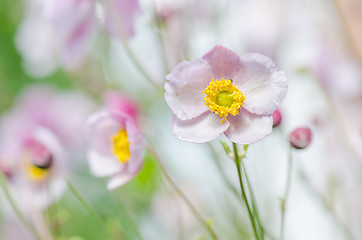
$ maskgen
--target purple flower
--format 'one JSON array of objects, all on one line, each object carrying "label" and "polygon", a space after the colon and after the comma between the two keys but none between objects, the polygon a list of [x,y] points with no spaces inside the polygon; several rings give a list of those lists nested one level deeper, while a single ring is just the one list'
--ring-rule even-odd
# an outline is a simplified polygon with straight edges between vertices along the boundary
[{"label": "purple flower", "polygon": [[240,57],[230,50],[220,46],[216,46],[200,59],[185,61],[177,65],[166,78],[169,82],[165,83],[165,99],[174,114],[172,130],[178,138],[192,142],[205,142],[214,139],[223,133],[233,142],[241,144],[247,144],[254,143],[264,138],[271,132],[273,123],[272,114],[279,106],[286,96],[288,86],[288,82],[283,72],[277,70],[273,62],[268,58],[259,54],[246,54]]},{"label": "purple flower", "polygon": [[90,116],[87,122],[86,131],[89,142],[89,147],[87,156],[91,172],[94,176],[101,177],[111,176],[111,178],[106,187],[110,190],[114,189],[124,184],[135,176],[139,172],[143,165],[143,161],[145,148],[143,143],[143,139],[134,116],[128,114],[137,112],[137,109],[130,109],[135,104],[130,104],[131,101],[120,95],[116,104],[117,97],[113,91],[112,95],[107,95],[106,99],[111,101],[106,103],[108,108]]}]

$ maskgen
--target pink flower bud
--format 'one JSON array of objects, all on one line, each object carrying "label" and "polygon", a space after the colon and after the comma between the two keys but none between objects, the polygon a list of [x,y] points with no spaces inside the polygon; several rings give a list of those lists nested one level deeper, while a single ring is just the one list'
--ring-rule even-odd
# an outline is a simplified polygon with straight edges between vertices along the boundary
[{"label": "pink flower bud", "polygon": [[274,128],[278,126],[279,126],[282,120],[282,116],[279,110],[278,109],[274,111],[272,115],[273,119],[273,128]]},{"label": "pink flower bud", "polygon": [[294,130],[290,135],[290,145],[297,149],[303,149],[307,147],[310,144],[312,135],[311,129],[307,127],[302,127]]}]

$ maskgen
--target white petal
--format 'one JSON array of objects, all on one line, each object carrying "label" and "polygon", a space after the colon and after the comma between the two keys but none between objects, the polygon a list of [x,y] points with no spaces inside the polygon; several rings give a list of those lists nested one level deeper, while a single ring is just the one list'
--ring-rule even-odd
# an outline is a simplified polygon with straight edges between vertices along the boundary
[{"label": "white petal", "polygon": [[89,150],[87,158],[90,166],[90,170],[93,175],[97,177],[101,177],[113,175],[122,170],[123,166],[120,162],[116,159],[110,156],[105,155],[101,155],[101,154],[94,150]]},{"label": "white petal", "polygon": [[199,143],[209,141],[218,137],[219,135],[227,130],[229,126],[229,122],[225,119],[225,123],[222,123],[222,119],[216,114],[209,111],[196,118],[189,120],[181,120],[174,116],[172,127],[173,132],[179,139],[192,142]]},{"label": "white petal", "polygon": [[208,107],[204,103],[205,94],[201,93],[207,86],[213,77],[210,67],[207,62],[201,59],[196,59],[189,62],[185,61],[177,65],[165,78],[171,82],[165,83],[165,99],[171,109],[177,117],[183,120],[187,119],[191,119],[200,115],[208,110]]},{"label": "white petal", "polygon": [[286,96],[288,87],[288,81],[283,71],[278,71],[271,59],[259,54],[247,54],[240,57],[245,67],[244,71],[234,78],[238,87],[243,93],[246,98],[243,107],[253,113],[266,115],[271,114],[277,109]]},{"label": "white petal", "polygon": [[126,183],[134,177],[135,175],[134,173],[124,172],[122,172],[112,177],[107,184],[107,188],[108,190],[112,190],[121,186]]},{"label": "white petal", "polygon": [[230,139],[233,142],[240,144],[249,144],[254,143],[264,138],[271,133],[272,129],[273,120],[271,115],[259,115],[251,113],[241,107],[239,115],[233,116],[229,116],[228,121],[230,122],[230,126],[225,133],[226,137]]}]

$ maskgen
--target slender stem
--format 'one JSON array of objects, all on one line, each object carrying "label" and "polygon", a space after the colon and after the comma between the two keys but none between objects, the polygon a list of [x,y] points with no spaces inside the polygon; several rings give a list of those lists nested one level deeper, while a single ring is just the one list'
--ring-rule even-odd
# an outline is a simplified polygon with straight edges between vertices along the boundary
[{"label": "slender stem", "polygon": [[36,239],[41,240],[41,238],[39,234],[33,226],[32,226],[21,212],[17,206],[10,193],[7,187],[6,182],[6,178],[3,173],[0,173],[0,183],[6,197],[11,206],[18,218],[25,227],[34,235]]},{"label": "slender stem", "polygon": [[[256,220],[260,231],[261,236],[261,239],[264,239],[264,228],[262,224],[261,223],[258,211],[257,204],[255,198],[255,196],[252,189],[248,176],[243,159],[239,160],[241,161],[242,166],[245,177],[251,198],[252,205],[253,211],[255,215]],[[246,152],[248,145],[245,145],[244,148]]]},{"label": "slender stem", "polygon": [[293,162],[292,157],[292,149],[290,148],[289,152],[289,156],[287,174],[287,179],[285,192],[284,196],[282,200],[281,211],[281,219],[280,236],[280,240],[283,240],[284,238],[285,217],[285,215],[288,197],[290,192],[291,183],[292,171],[292,166]]},{"label": "slender stem", "polygon": [[256,239],[259,240],[259,237],[255,222],[253,214],[252,214],[246,194],[245,189],[243,183],[242,175],[241,171],[240,162],[241,161],[238,156],[238,152],[236,144],[233,141],[233,146],[235,162],[237,169],[240,187],[241,189],[242,196],[246,204],[252,226]]},{"label": "slender stem", "polygon": [[67,178],[67,183],[69,188],[72,193],[83,206],[90,214],[91,215],[104,227],[106,233],[113,239],[113,237],[111,233],[109,232],[104,218],[97,213],[87,202],[79,193],[70,181]]},{"label": "slender stem", "polygon": [[161,170],[167,180],[172,186],[189,208],[191,211],[199,221],[205,228],[209,233],[212,238],[212,239],[216,240],[218,239],[215,233],[211,227],[204,219],[191,202],[186,196],[175,183],[169,175],[163,165],[160,159],[154,150],[150,148],[148,148],[148,150],[154,157],[158,162]]},{"label": "slender stem", "polygon": [[126,39],[121,38],[121,41],[126,52],[129,58],[132,62],[133,64],[145,79],[147,79],[155,89],[160,90],[161,90],[160,86],[153,80],[139,61],[134,54],[130,47]]}]

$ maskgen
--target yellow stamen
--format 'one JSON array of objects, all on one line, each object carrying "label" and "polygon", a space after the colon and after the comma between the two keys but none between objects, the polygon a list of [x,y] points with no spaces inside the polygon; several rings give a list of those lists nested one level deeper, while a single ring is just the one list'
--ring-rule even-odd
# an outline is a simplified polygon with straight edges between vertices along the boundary
[{"label": "yellow stamen", "polygon": [[130,142],[129,144],[127,137],[127,133],[125,129],[118,131],[118,133],[112,136],[111,140],[113,144],[112,147],[114,155],[118,158],[120,162],[124,163],[129,161],[131,154],[129,148]]},{"label": "yellow stamen", "polygon": [[213,78],[212,80],[202,93],[206,94],[205,100],[205,105],[209,107],[210,111],[215,112],[213,113],[219,114],[222,119],[222,123],[224,123],[226,117],[230,114],[234,116],[239,114],[239,110],[244,103],[245,98],[240,90],[234,85],[230,79],[226,80],[222,78],[221,80],[216,79],[216,82]]},{"label": "yellow stamen", "polygon": [[32,180],[39,181],[45,179],[49,174],[49,169],[46,169],[40,168],[34,165],[30,164],[26,166],[26,170],[28,177]]}]

